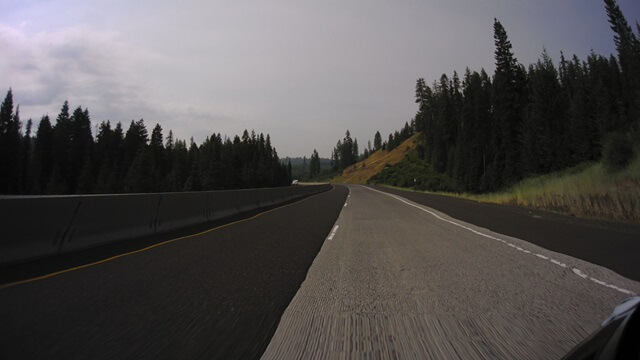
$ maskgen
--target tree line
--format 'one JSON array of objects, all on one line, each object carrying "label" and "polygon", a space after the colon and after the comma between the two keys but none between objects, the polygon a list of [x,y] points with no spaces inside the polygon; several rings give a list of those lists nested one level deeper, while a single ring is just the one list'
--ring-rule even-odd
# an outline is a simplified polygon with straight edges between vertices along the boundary
[{"label": "tree line", "polygon": [[241,137],[236,136],[232,139],[215,132],[199,145],[191,138],[190,142],[174,138],[172,130],[164,138],[162,126],[156,124],[150,135],[143,120],[131,121],[126,132],[119,121],[114,127],[109,120],[100,122],[94,139],[88,108],[78,107],[71,113],[69,104],[66,100],[53,124],[48,115],[41,117],[36,133],[32,136],[32,119],[28,120],[23,132],[18,105],[14,110],[12,90],[10,88],[0,108],[0,194],[69,194],[195,191],[282,186],[291,184],[291,166],[280,161],[268,135],[249,133],[246,129]]},{"label": "tree line", "polygon": [[315,148],[310,158],[309,171],[309,178],[312,179],[316,178],[320,175],[321,171],[321,161],[318,153],[316,149]]},{"label": "tree line", "polygon": [[494,20],[494,35],[496,68],[493,76],[489,76],[484,69],[479,72],[467,69],[461,79],[455,71],[450,78],[445,73],[429,87],[422,77],[416,81],[415,98],[418,108],[414,121],[415,130],[422,132],[426,144],[421,155],[439,173],[445,174],[458,181],[465,190],[475,192],[495,191],[526,177],[560,170],[587,161],[595,161],[601,158],[606,140],[611,137],[626,142],[637,140],[640,130],[640,25],[637,36],[628,24],[615,0],[605,0],[605,6],[614,36],[618,56],[606,57],[592,53],[584,61],[575,56],[567,60],[562,53],[560,62],[557,67],[545,50],[539,60],[526,68],[515,57],[505,29],[498,20]]},{"label": "tree line", "polygon": [[286,157],[281,161],[291,162],[292,168],[292,179],[302,182],[317,181],[325,181],[333,177],[333,173],[331,170],[331,160],[328,158],[321,158],[317,151],[315,148],[310,157],[305,157],[307,156],[290,158],[291,157]]},{"label": "tree line", "polygon": [[332,165],[332,171],[337,172],[357,162],[359,157],[359,149],[357,139],[352,139],[351,135],[349,130],[347,130],[343,139],[338,141],[335,147],[332,151],[331,157]]},{"label": "tree line", "polygon": [[[411,123],[406,122],[402,129],[389,134],[387,141],[382,142],[382,136],[378,130],[374,135],[373,147],[370,140],[361,154],[359,151],[357,139],[352,139],[349,129],[347,130],[343,139],[338,141],[332,152],[331,160],[332,162],[332,172],[338,173],[349,166],[366,159],[375,152],[379,150],[391,151],[397,147],[403,142],[415,134],[415,123],[412,118]],[[317,153],[314,149],[313,159],[314,154],[317,158]],[[317,172],[319,174],[319,167]]]}]

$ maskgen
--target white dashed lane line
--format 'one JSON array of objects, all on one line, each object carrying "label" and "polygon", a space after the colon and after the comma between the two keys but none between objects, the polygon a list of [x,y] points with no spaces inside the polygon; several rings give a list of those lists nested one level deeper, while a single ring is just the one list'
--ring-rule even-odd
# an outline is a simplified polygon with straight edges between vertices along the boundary
[{"label": "white dashed lane line", "polygon": [[333,229],[331,233],[327,239],[331,241],[335,235],[337,230],[338,230],[339,226],[340,225],[336,225]]},{"label": "white dashed lane line", "polygon": [[[541,259],[548,261],[553,264],[567,269],[567,265],[557,260],[553,259],[541,254],[535,253],[517,246],[507,241],[481,232],[450,220],[444,218],[431,211],[404,200],[400,197],[391,194],[367,187],[363,186],[366,189],[384,194],[402,202],[410,206],[414,207],[430,214],[442,221],[446,222],[487,238],[498,241],[526,254],[531,254]],[[595,283],[615,290],[628,295],[637,295],[633,292],[628,290],[606,282],[590,277],[577,268],[572,268],[572,272],[584,279],[590,280]]]}]

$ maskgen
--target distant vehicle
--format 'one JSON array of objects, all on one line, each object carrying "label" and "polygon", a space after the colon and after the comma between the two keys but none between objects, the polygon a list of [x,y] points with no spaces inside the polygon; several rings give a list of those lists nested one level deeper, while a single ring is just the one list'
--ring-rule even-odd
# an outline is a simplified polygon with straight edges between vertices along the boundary
[{"label": "distant vehicle", "polygon": [[601,327],[594,333],[577,346],[567,355],[562,359],[567,360],[589,359],[598,360],[621,359],[640,359],[640,296],[635,296],[628,299],[619,304],[608,318],[604,320]]},{"label": "distant vehicle", "polygon": [[291,185],[299,185],[299,180],[293,180]]}]

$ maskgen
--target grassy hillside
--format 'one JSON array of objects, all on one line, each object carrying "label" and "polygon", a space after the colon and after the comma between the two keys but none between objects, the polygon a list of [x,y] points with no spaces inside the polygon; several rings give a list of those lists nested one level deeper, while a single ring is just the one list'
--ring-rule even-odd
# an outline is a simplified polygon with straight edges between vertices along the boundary
[{"label": "grassy hillside", "polygon": [[[486,194],[475,194],[448,192],[438,192],[446,195],[460,197],[483,202],[517,205],[538,208],[579,217],[599,219],[619,222],[640,223],[640,151],[636,151],[636,156],[629,166],[618,172],[610,172],[606,170],[602,163],[586,163],[567,170],[556,173],[525,179],[501,192]],[[409,186],[396,185],[401,187],[413,188]]]},{"label": "grassy hillside", "polygon": [[369,179],[368,183],[373,184],[380,184],[398,187],[405,187],[419,190],[440,191],[453,192],[460,191],[461,187],[452,179],[446,175],[435,172],[429,163],[419,158],[414,152],[409,152],[402,161],[395,165],[391,166],[387,166],[381,171]]},{"label": "grassy hillside", "polygon": [[394,165],[398,163],[410,152],[416,149],[419,143],[419,134],[415,134],[390,152],[380,150],[375,152],[365,160],[357,163],[344,169],[341,175],[334,178],[330,182],[337,183],[366,184],[369,179],[383,170],[388,165]]},{"label": "grassy hillside", "polygon": [[414,155],[419,143],[419,135],[415,134],[391,152],[377,151],[366,160],[358,163],[344,170],[342,175],[331,180],[333,182],[353,183],[358,184],[373,183],[432,192],[484,202],[517,205],[538,208],[581,217],[623,222],[640,223],[640,149],[636,149],[634,158],[625,169],[615,172],[608,171],[601,162],[595,163],[587,163],[559,172],[525,179],[503,191],[489,194],[471,194],[458,192],[459,187],[454,181],[445,175],[435,173],[429,164]]},{"label": "grassy hillside", "polygon": [[624,170],[612,173],[606,170],[601,163],[586,164],[558,173],[526,179],[520,182],[503,192],[480,195],[471,195],[465,194],[464,197],[480,201],[507,204],[513,204],[547,209],[552,211],[584,217],[618,221],[640,223],[640,156],[636,156],[630,165]]}]

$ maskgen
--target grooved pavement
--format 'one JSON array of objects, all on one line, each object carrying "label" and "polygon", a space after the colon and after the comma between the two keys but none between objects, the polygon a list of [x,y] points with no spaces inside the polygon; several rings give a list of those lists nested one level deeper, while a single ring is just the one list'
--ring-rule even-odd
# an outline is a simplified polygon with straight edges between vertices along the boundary
[{"label": "grooved pavement", "polygon": [[[613,308],[629,295],[589,280],[589,277],[640,294],[640,283],[625,278],[608,269],[453,219],[437,211],[360,186],[349,186],[351,192],[334,228],[335,232],[325,242],[300,289],[285,312],[264,355],[263,359],[430,359],[452,358],[467,359],[558,359],[596,329]],[[436,213],[440,219],[420,208]]]}]

